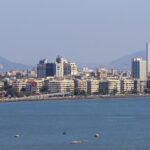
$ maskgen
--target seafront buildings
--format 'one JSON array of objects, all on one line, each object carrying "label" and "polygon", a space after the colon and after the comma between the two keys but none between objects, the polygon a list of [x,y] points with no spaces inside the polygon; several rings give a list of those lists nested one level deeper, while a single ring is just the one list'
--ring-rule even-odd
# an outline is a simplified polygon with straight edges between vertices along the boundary
[{"label": "seafront buildings", "polygon": [[116,79],[107,79],[109,80],[101,81],[100,82],[100,86],[99,91],[100,89],[100,94],[115,94],[113,95],[117,94],[120,94],[121,90],[121,87],[120,80]]},{"label": "seafront buildings", "polygon": [[91,95],[96,94],[100,93],[99,92],[99,83],[100,81],[96,79],[90,79],[92,80],[88,80],[87,83],[87,93]]},{"label": "seafront buildings", "polygon": [[150,43],[147,43],[146,46],[146,54],[147,68],[147,75],[149,78],[150,72]]},{"label": "seafront buildings", "polygon": [[135,79],[139,79],[143,81],[146,81],[147,80],[146,65],[146,61],[144,60],[141,59],[143,58],[133,58],[132,63],[132,77]]},{"label": "seafront buildings", "polygon": [[59,78],[63,78],[65,76],[72,76],[77,75],[78,69],[77,70],[77,65],[75,63],[71,62],[70,62],[66,59],[61,57],[57,57],[55,63],[48,63],[47,59],[40,60],[38,65],[37,66],[37,77],[40,78],[45,78],[50,76],[54,76]]},{"label": "seafront buildings", "polygon": [[129,94],[130,92],[130,95],[133,91],[135,87],[134,86],[134,80],[132,79],[122,79],[121,82],[121,88],[120,86],[121,90],[120,92],[123,94]]},{"label": "seafront buildings", "polygon": [[88,92],[87,88],[88,90],[87,84],[87,80],[85,79],[75,79],[74,82],[75,90],[75,94],[84,93],[82,92],[87,93]]},{"label": "seafront buildings", "polygon": [[72,80],[62,79],[64,80],[59,80],[53,79],[55,80],[49,80],[47,84],[47,88],[49,93],[60,93],[65,94],[74,95],[74,81]]},{"label": "seafront buildings", "polygon": [[66,96],[64,95],[72,96],[76,96],[99,95],[118,95],[139,94],[143,94],[150,93],[150,82],[149,78],[150,70],[150,44],[147,44],[147,48],[146,53],[147,55],[147,59],[139,58],[136,57],[131,60],[131,70],[119,70],[106,68],[90,69],[86,68],[88,67],[78,68],[76,63],[69,60],[65,58],[58,56],[54,62],[50,62],[46,59],[40,60],[36,68],[37,69],[22,71],[13,70],[8,72],[4,72],[0,74],[0,97],[19,97],[28,96],[41,95],[45,94],[51,96]]}]

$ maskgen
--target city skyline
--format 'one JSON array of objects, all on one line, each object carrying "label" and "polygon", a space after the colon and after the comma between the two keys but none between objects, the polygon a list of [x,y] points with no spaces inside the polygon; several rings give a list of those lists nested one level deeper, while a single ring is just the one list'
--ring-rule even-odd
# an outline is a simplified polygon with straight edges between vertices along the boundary
[{"label": "city skyline", "polygon": [[11,150],[15,149],[28,150],[76,150],[96,150],[100,149],[119,150],[130,150],[134,149],[139,150],[147,150],[150,146],[149,140],[150,138],[150,100],[150,35],[149,31],[150,27],[150,21],[149,17],[150,11],[150,1],[146,0],[51,0],[0,0],[0,104],[0,118],[1,122],[0,127],[0,150]]},{"label": "city skyline", "polygon": [[1,56],[5,57],[10,60],[14,60],[16,62],[22,62],[26,64],[36,64],[38,60],[42,59],[46,56],[52,60],[59,54],[77,62],[81,60],[84,62],[94,62],[105,63],[110,62],[120,57],[134,52],[140,50],[145,50],[145,44],[150,40],[150,36],[148,32],[150,24],[150,22],[147,18],[150,11],[148,7],[150,2],[146,1],[139,1],[133,0],[132,2],[128,0],[121,2],[118,0],[112,1],[114,2],[104,1],[104,2],[95,0],[95,1],[84,0],[80,1],[79,0],[70,2],[69,0],[53,0],[49,1],[45,0],[41,2],[33,0],[21,2],[16,0],[12,1],[0,1],[0,13],[1,21],[0,28],[1,34],[0,38],[1,42],[0,48]]},{"label": "city skyline", "polygon": [[[72,61],[76,63],[77,63],[78,67],[80,68],[84,67],[88,67],[92,69],[102,68],[106,68],[113,69],[111,68],[122,70],[127,70],[131,69],[131,59],[134,58],[141,58],[145,60],[147,60],[147,50],[143,50],[145,51],[139,51],[135,53],[121,57],[111,62],[105,64],[95,63],[89,63],[91,62],[85,63],[75,62],[75,61],[68,58],[67,59],[68,61]],[[28,65],[22,63],[24,62],[19,62],[17,63],[13,61],[12,61],[0,56],[0,67],[1,71],[7,71],[17,69],[21,70],[24,69],[24,70],[28,69],[32,69],[37,65],[37,61],[36,64],[32,64]],[[55,63],[56,61],[57,60],[48,59],[48,57],[44,57],[46,58],[39,59],[38,61],[43,59],[49,61],[47,62]],[[58,55],[57,57],[64,57],[59,55]],[[147,46],[148,42],[146,45]]]}]

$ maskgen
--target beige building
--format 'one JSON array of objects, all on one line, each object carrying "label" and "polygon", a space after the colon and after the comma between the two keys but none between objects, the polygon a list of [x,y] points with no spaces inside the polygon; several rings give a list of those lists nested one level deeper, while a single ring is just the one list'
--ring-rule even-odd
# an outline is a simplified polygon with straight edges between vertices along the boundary
[{"label": "beige building", "polygon": [[3,88],[4,86],[4,82],[0,81],[0,88]]},{"label": "beige building", "polygon": [[114,79],[107,79],[109,80],[101,81],[100,82],[100,90],[102,93],[109,94],[120,94],[121,90],[120,84],[120,80]]},{"label": "beige building", "polygon": [[34,79],[30,78],[32,79],[18,79],[14,81],[12,85],[13,89],[14,89],[18,92],[19,92],[24,89],[25,91],[23,92],[30,93],[39,93],[40,92],[40,88],[43,86],[44,82],[44,80],[38,80]]},{"label": "beige building", "polygon": [[51,93],[70,93],[72,96],[74,93],[74,81],[72,80],[67,80],[63,79],[65,80],[49,80],[48,85],[48,92]]},{"label": "beige building", "polygon": [[147,85],[148,82],[146,81],[134,80],[134,88],[135,92],[140,93],[144,93],[145,89],[146,89]]},{"label": "beige building", "polygon": [[14,81],[13,81],[12,85],[13,89],[14,89],[18,92],[19,92],[24,88],[26,88],[26,84],[28,80],[26,79],[18,79]]},{"label": "beige building", "polygon": [[44,80],[38,80],[32,79],[28,79],[27,83],[26,84],[26,94],[39,94],[40,92],[40,90],[44,84]]},{"label": "beige building", "polygon": [[134,89],[134,80],[130,79],[125,79],[121,80],[121,93],[124,94],[132,93]]},{"label": "beige building", "polygon": [[78,89],[80,91],[85,91],[87,94],[87,80],[83,80],[77,79],[73,82],[75,82],[75,89]]},{"label": "beige building", "polygon": [[100,69],[97,71],[97,78],[102,80],[106,80],[108,75],[108,70],[104,68]]},{"label": "beige building", "polygon": [[77,75],[78,73],[77,69],[77,65],[74,63],[70,63],[70,69],[71,71],[70,72],[71,76]]},{"label": "beige building", "polygon": [[99,82],[101,81],[97,80],[88,80],[87,83],[87,90],[88,94],[92,94],[90,95],[94,94],[98,94],[99,92]]}]

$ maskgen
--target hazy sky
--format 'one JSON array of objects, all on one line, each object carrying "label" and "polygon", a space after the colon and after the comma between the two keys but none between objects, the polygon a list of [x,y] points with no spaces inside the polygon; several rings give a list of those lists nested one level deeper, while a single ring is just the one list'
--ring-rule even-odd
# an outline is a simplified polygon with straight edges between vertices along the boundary
[{"label": "hazy sky", "polygon": [[0,0],[0,55],[5,57],[13,61],[20,62],[27,64],[36,64],[40,58],[47,58],[51,61],[54,61],[56,56],[60,55],[70,59],[76,62],[109,62],[121,56],[140,50],[144,50],[146,42],[150,41],[150,0]]}]

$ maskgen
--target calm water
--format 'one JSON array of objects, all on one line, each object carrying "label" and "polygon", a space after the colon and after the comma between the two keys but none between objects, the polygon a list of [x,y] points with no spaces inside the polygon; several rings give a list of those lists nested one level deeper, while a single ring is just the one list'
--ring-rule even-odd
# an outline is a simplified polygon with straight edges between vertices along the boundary
[{"label": "calm water", "polygon": [[[146,150],[150,149],[150,100],[147,98],[139,98],[137,99],[129,99],[121,100],[117,99],[105,100],[79,101],[81,100],[73,101],[58,101],[36,102],[3,103],[0,103],[0,150]],[[83,140],[84,144],[74,145],[68,143],[73,140]],[[98,139],[94,138],[94,133],[100,133],[101,137]],[[14,138],[15,134],[20,134],[20,138]],[[63,131],[67,132],[67,135],[62,135]]]}]

